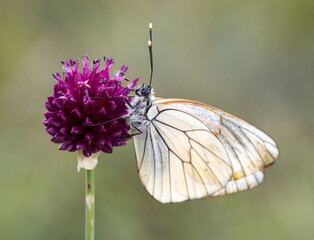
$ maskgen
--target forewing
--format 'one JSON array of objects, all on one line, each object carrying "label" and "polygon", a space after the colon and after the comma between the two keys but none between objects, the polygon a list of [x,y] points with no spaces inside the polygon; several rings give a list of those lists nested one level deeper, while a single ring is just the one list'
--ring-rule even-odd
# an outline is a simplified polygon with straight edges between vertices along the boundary
[{"label": "forewing", "polygon": [[[219,139],[220,142],[227,153],[230,160],[230,164],[233,172],[231,178],[225,186],[214,194],[211,196],[219,196],[253,188],[262,182],[263,178],[263,169],[273,164],[278,156],[278,149],[275,142],[270,137],[260,130],[243,120],[221,110],[199,102],[179,99],[158,99],[154,102],[158,107],[158,112],[168,111],[171,109],[183,112],[200,120],[207,128],[212,135]],[[176,125],[179,119],[172,118],[172,125]],[[192,131],[199,135],[198,131]]]}]

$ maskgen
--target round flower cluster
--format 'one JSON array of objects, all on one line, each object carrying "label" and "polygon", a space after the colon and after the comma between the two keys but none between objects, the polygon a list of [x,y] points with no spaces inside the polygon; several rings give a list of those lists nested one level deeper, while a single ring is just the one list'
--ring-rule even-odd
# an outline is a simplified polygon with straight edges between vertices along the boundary
[{"label": "round flower cluster", "polygon": [[105,64],[105,68],[100,70],[100,59],[94,60],[92,65],[89,65],[89,61],[87,56],[83,56],[82,60],[83,65],[81,73],[79,70],[79,60],[70,60],[62,63],[64,70],[62,77],[59,73],[53,75],[57,82],[54,86],[53,94],[46,99],[45,106],[48,110],[45,114],[46,119],[42,122],[46,127],[46,131],[52,136],[51,141],[60,144],[59,150],[67,150],[71,152],[78,150],[82,151],[83,157],[89,157],[93,154],[102,151],[108,153],[112,153],[113,147],[127,144],[125,140],[128,136],[129,127],[123,116],[127,114],[126,100],[131,88],[137,84],[138,78],[134,79],[127,87],[121,87],[123,80],[129,81],[124,76],[128,68],[124,64],[111,80],[108,72],[111,66],[114,62],[112,58],[104,58]]}]

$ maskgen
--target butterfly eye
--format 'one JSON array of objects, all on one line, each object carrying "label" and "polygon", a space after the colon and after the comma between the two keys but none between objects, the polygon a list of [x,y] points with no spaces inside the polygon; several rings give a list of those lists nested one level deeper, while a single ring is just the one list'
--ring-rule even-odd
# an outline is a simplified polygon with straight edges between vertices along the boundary
[{"label": "butterfly eye", "polygon": [[144,97],[148,96],[151,92],[151,88],[149,86],[143,85],[143,86],[136,90],[135,93],[136,95],[140,96],[144,96]]},{"label": "butterfly eye", "polygon": [[141,92],[142,96],[146,96],[150,94],[151,92],[151,91],[150,87],[146,86],[148,87],[143,88]]}]

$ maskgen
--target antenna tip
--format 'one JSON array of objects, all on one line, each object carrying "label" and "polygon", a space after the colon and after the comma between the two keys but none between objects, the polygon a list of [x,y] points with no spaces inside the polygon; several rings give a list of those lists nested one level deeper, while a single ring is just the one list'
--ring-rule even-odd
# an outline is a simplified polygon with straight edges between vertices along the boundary
[{"label": "antenna tip", "polygon": [[151,47],[152,46],[152,42],[150,41],[148,41],[148,47]]},{"label": "antenna tip", "polygon": [[149,23],[149,28],[151,31],[152,27],[152,23]]}]

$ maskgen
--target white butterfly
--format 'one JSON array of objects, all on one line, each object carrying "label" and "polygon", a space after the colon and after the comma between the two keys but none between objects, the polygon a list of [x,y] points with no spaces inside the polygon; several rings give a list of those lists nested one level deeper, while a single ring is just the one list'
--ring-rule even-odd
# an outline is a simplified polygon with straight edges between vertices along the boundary
[{"label": "white butterfly", "polygon": [[[275,142],[268,136],[260,130],[245,121],[219,109],[199,102],[181,99],[171,99],[155,98],[150,84],[140,86],[135,92],[134,98],[129,105],[127,120],[133,132],[133,138],[139,176],[147,190],[154,198],[163,203],[170,203],[202,198],[220,196],[254,188],[263,181],[263,169],[273,164],[278,156],[278,149]],[[152,58],[151,41],[149,41],[149,47],[152,67]]]},{"label": "white butterfly", "polygon": [[139,175],[142,182],[148,191],[154,198],[163,203],[179,202],[188,200],[225,195],[253,188],[263,181],[263,169],[273,164],[278,156],[278,149],[275,142],[263,132],[246,122],[226,112],[202,103],[188,100],[155,98],[152,89],[147,85],[143,85],[136,90],[136,96],[130,104],[134,107],[129,109],[129,116],[128,121],[134,134],[133,138]]}]

